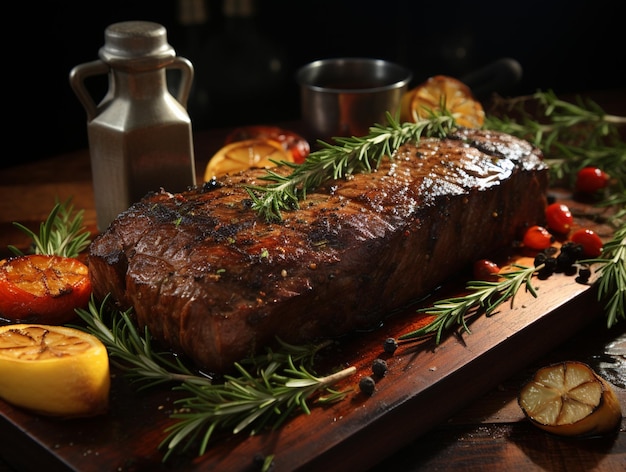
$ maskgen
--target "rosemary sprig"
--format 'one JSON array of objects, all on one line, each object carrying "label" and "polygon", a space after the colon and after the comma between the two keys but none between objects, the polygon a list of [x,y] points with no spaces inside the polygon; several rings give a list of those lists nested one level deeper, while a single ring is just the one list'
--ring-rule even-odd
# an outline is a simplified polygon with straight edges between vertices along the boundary
[{"label": "rosemary sprig", "polygon": [[602,252],[599,258],[585,260],[580,263],[593,264],[599,264],[595,271],[599,274],[598,281],[598,300],[602,302],[606,302],[605,309],[607,320],[607,327],[611,328],[619,319],[626,320],[626,224],[615,232],[613,238],[604,244]]},{"label": "rosemary sprig", "polygon": [[437,301],[432,306],[416,310],[419,312],[436,316],[432,321],[418,329],[402,335],[397,339],[406,340],[420,338],[436,332],[436,343],[440,343],[442,334],[456,325],[462,326],[465,331],[471,333],[466,321],[469,316],[480,313],[490,316],[501,304],[510,299],[512,306],[515,296],[523,285],[534,297],[538,296],[532,284],[532,275],[545,265],[541,264],[535,267],[529,267],[518,265],[512,265],[518,269],[499,274],[502,280],[494,281],[470,281],[466,284],[466,288],[470,293],[463,296],[452,297]]},{"label": "rosemary sprig", "polygon": [[151,337],[147,329],[140,335],[131,317],[131,310],[125,311],[117,311],[108,309],[109,296],[107,295],[99,306],[92,296],[87,309],[76,309],[77,314],[86,323],[86,327],[75,326],[96,336],[105,346],[110,355],[111,363],[126,373],[127,376],[136,382],[143,383],[142,388],[152,387],[161,384],[173,382],[186,382],[204,384],[211,384],[211,377],[200,375],[188,369],[181,360],[170,352],[155,352],[152,347]]},{"label": "rosemary sprig", "polygon": [[599,207],[612,207],[615,211],[608,215],[607,221],[617,227],[626,224],[626,187],[620,187],[595,205]]},{"label": "rosemary sprig", "polygon": [[620,135],[620,128],[626,125],[626,117],[607,114],[596,102],[577,96],[575,104],[559,99],[552,90],[538,92],[529,96],[496,100],[492,112],[487,115],[484,128],[501,131],[526,139],[541,149],[550,168],[552,183],[564,182],[568,185],[573,186],[578,171],[585,166],[596,166],[608,173],[612,179],[611,192],[604,197],[608,199],[615,195],[623,194],[626,184],[626,145]]},{"label": "rosemary sprig", "polygon": [[308,192],[330,179],[344,178],[358,172],[369,172],[378,167],[384,157],[393,158],[393,153],[404,143],[418,140],[422,137],[443,137],[457,125],[449,111],[445,110],[441,112],[432,112],[428,119],[414,123],[401,123],[388,113],[386,117],[389,124],[385,127],[377,124],[370,128],[370,133],[363,137],[342,137],[334,138],[337,144],[331,144],[318,140],[321,149],[310,154],[302,165],[280,161],[279,166],[287,166],[292,169],[291,173],[284,175],[270,169],[261,179],[271,183],[267,185],[255,185],[245,187],[253,202],[252,207],[268,220],[282,220],[282,212],[298,208],[300,201],[306,198]]},{"label": "rosemary sprig", "polygon": [[76,326],[96,336],[106,346],[114,364],[135,381],[144,382],[142,389],[166,383],[174,383],[173,390],[188,392],[190,396],[177,401],[178,411],[170,416],[177,421],[166,429],[167,434],[160,447],[165,448],[164,462],[174,451],[188,449],[196,440],[201,439],[198,454],[203,455],[212,436],[218,429],[231,428],[234,435],[248,428],[253,435],[271,423],[275,429],[297,410],[306,413],[310,413],[309,400],[316,394],[316,402],[321,404],[342,400],[350,390],[338,391],[331,388],[337,382],[350,376],[357,370],[353,366],[324,377],[318,377],[312,373],[313,358],[327,344],[295,346],[278,340],[281,349],[275,352],[268,348],[267,353],[233,364],[238,375],[226,375],[221,383],[208,376],[193,372],[180,359],[169,352],[155,352],[147,328],[141,337],[131,317],[130,311],[122,312],[110,309],[107,296],[99,306],[91,299],[88,310],[80,309],[76,312],[86,322],[86,327]]},{"label": "rosemary sprig", "polygon": [[[25,226],[17,222],[12,223],[19,228],[33,239],[33,252],[37,254],[54,255],[66,257],[78,257],[82,251],[86,249],[90,243],[90,234],[83,225],[83,209],[74,213],[73,205],[70,205],[70,198],[64,203],[57,202],[44,222],[40,224],[39,234],[35,233]],[[19,256],[24,255],[16,246],[8,245],[9,250],[14,254]]]},{"label": "rosemary sprig", "polygon": [[166,430],[169,434],[160,446],[167,448],[166,457],[185,440],[187,446],[200,439],[199,456],[205,453],[210,438],[217,429],[230,430],[235,435],[248,428],[252,436],[273,421],[272,429],[276,429],[297,410],[310,414],[307,400],[320,390],[326,390],[329,394],[318,398],[318,402],[323,403],[338,401],[344,398],[348,391],[338,391],[330,389],[331,385],[354,374],[356,367],[350,367],[325,377],[318,377],[310,372],[302,365],[296,366],[291,355],[287,354],[284,360],[273,360],[266,366],[258,368],[255,376],[245,369],[240,363],[234,363],[240,376],[226,376],[223,384],[204,386],[184,382],[178,389],[187,391],[192,396],[175,402],[181,409],[171,417],[180,420]]}]

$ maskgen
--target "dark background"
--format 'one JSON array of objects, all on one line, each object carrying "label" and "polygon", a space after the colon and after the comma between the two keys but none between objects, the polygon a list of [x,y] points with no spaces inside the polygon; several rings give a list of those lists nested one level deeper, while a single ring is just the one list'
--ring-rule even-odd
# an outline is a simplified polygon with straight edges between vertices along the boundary
[{"label": "dark background", "polygon": [[[504,1],[318,0],[258,0],[255,21],[236,33],[228,32],[220,11],[221,1],[206,0],[208,15],[206,23],[188,27],[180,23],[177,0],[92,0],[56,2],[22,2],[22,6],[6,7],[4,18],[5,117],[10,124],[4,140],[14,151],[4,163],[21,162],[86,147],[86,114],[69,85],[69,71],[76,65],[96,59],[104,40],[104,29],[111,23],[128,20],[148,20],[161,23],[168,29],[168,39],[178,54],[191,60],[197,70],[189,110],[195,129],[295,120],[299,117],[298,89],[293,75],[299,66],[319,58],[343,56],[366,56],[392,60],[410,68],[414,72],[413,86],[437,73],[460,77],[499,58],[510,56],[521,63],[524,77],[509,93],[513,95],[531,93],[539,89],[552,89],[558,94],[625,88],[623,21],[618,2],[571,0],[508,2]],[[270,74],[264,69],[264,58],[271,56],[280,59],[280,73]],[[93,83],[96,102],[106,85]]]}]

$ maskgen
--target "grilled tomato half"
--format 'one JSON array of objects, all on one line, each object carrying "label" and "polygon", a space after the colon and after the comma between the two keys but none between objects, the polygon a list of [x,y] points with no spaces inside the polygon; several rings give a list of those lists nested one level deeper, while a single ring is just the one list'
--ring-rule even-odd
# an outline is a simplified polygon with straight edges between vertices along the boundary
[{"label": "grilled tomato half", "polygon": [[51,255],[29,254],[10,258],[0,261],[0,317],[11,322],[19,322],[42,323],[56,325],[67,323],[76,317],[75,309],[86,307],[90,299],[92,288],[87,266],[78,259]]}]

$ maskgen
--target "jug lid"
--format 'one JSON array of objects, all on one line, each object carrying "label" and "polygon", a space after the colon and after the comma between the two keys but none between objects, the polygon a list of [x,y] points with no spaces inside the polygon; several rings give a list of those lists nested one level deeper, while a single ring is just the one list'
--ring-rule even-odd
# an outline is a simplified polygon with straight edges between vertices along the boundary
[{"label": "jug lid", "polygon": [[167,32],[165,27],[157,23],[146,21],[126,21],[112,24],[105,29],[105,43],[98,53],[103,61],[113,65],[123,63],[132,62],[135,66],[139,63],[146,62],[154,66],[154,61],[160,62],[173,59],[177,55],[167,39]]}]

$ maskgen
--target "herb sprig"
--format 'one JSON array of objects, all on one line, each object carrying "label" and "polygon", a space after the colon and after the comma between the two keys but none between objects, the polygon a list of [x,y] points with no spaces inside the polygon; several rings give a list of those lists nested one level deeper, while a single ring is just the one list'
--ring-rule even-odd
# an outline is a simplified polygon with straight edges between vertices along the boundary
[{"label": "herb sprig", "polygon": [[115,365],[144,388],[174,382],[173,390],[186,392],[191,396],[176,401],[179,410],[170,416],[177,421],[166,429],[166,437],[159,446],[166,449],[163,462],[175,451],[186,450],[199,439],[198,455],[204,454],[211,438],[219,430],[229,429],[235,435],[247,429],[254,434],[271,424],[275,429],[297,411],[310,414],[309,401],[314,400],[319,404],[335,402],[345,398],[350,390],[337,391],[332,386],[354,374],[357,368],[350,367],[320,378],[312,372],[314,356],[328,344],[294,346],[279,340],[280,349],[275,352],[268,348],[267,353],[234,364],[236,375],[224,375],[224,380],[219,382],[209,376],[191,370],[177,357],[170,352],[155,352],[148,329],[141,336],[135,326],[130,311],[123,312],[108,308],[107,298],[98,306],[92,297],[87,310],[81,309],[76,311],[86,324],[86,330],[98,338],[107,348]]},{"label": "herb sprig", "polygon": [[620,133],[620,129],[626,126],[626,116],[609,115],[594,101],[577,96],[574,103],[559,99],[553,91],[537,91],[534,95],[504,99],[496,99],[492,112],[486,115],[485,128],[504,132],[527,140],[541,149],[549,166],[552,184],[564,183],[572,188],[579,170],[587,166],[599,167],[611,176],[611,185],[604,197],[603,205],[621,204],[622,213],[613,216],[612,220],[619,226],[623,220],[624,198],[626,191],[626,144]]},{"label": "herb sprig", "polygon": [[170,416],[179,421],[167,429],[168,435],[160,446],[167,448],[166,457],[179,445],[186,440],[183,450],[200,438],[199,456],[205,453],[210,438],[217,429],[230,430],[235,435],[248,428],[252,436],[271,423],[271,429],[277,429],[297,410],[310,415],[308,399],[321,390],[326,390],[326,395],[317,397],[317,403],[330,403],[343,399],[348,392],[334,390],[329,387],[357,372],[355,367],[350,367],[324,377],[317,377],[301,364],[297,366],[291,354],[276,353],[266,365],[259,365],[251,372],[245,369],[241,363],[235,363],[239,376],[226,375],[224,383],[208,386],[185,382],[177,389],[187,391],[192,396],[175,402],[180,410]]},{"label": "herb sprig", "polygon": [[436,344],[440,343],[443,333],[448,331],[455,326],[461,326],[469,334],[470,330],[466,322],[467,318],[475,314],[484,314],[489,317],[501,304],[510,299],[512,306],[515,296],[521,287],[525,286],[528,292],[536,298],[537,294],[532,282],[534,273],[544,267],[544,263],[534,267],[528,267],[520,265],[512,265],[517,269],[499,274],[502,280],[494,281],[469,281],[466,286],[468,294],[461,296],[452,297],[437,301],[432,306],[418,309],[417,312],[436,316],[432,321],[418,329],[402,335],[398,339],[402,341],[420,338],[436,332]]},{"label": "herb sprig", "polygon": [[89,303],[87,309],[78,309],[77,313],[86,324],[86,328],[81,326],[76,327],[87,331],[96,336],[106,347],[113,365],[126,373],[127,377],[139,384],[141,389],[172,382],[186,382],[204,384],[210,384],[212,379],[208,376],[202,376],[188,368],[178,357],[169,352],[154,352],[152,344],[152,339],[146,328],[142,336],[137,329],[132,317],[132,310],[122,311],[108,309],[110,296],[108,294],[98,306],[93,296]]},{"label": "herb sprig", "polygon": [[[20,223],[16,222],[12,223],[32,238],[33,242],[32,250],[35,254],[54,255],[65,257],[77,257],[90,245],[90,232],[83,226],[83,209],[74,213],[74,208],[69,199],[65,203],[57,202],[49,214],[45,222],[40,223],[39,235]],[[8,249],[18,257],[25,254],[15,246],[9,245]]]},{"label": "herb sprig", "polygon": [[306,198],[308,192],[330,179],[344,178],[358,172],[368,172],[378,167],[384,157],[392,158],[393,154],[402,144],[425,137],[443,137],[457,126],[450,111],[432,111],[428,119],[414,123],[410,122],[402,123],[392,117],[388,112],[386,116],[388,126],[377,125],[371,126],[369,134],[363,137],[335,137],[336,144],[318,141],[321,149],[310,154],[302,165],[281,161],[279,165],[290,167],[292,172],[285,175],[269,169],[261,179],[271,183],[264,185],[252,185],[245,187],[253,202],[252,208],[268,220],[282,221],[282,212],[298,208],[300,201]]},{"label": "herb sprig", "polygon": [[597,264],[597,268],[595,271],[599,274],[598,281],[598,300],[606,303],[605,308],[607,319],[607,327],[610,328],[620,320],[626,320],[626,223],[615,232],[613,238],[604,244],[602,252],[599,258],[585,260],[580,262],[588,264]]}]

